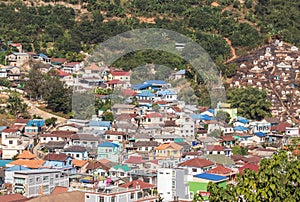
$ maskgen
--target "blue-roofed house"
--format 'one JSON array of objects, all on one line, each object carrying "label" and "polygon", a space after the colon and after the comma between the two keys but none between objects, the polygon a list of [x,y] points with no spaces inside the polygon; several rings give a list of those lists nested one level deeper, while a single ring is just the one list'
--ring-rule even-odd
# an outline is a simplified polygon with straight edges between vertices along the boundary
[{"label": "blue-roofed house", "polygon": [[45,125],[45,120],[41,119],[32,119],[34,120],[29,120],[29,121],[25,127],[25,131],[24,134],[27,135],[36,135],[40,132],[41,132],[42,129]]},{"label": "blue-roofed house", "polygon": [[193,180],[191,181],[189,181],[189,188],[190,192],[193,192],[193,194],[200,193],[204,199],[204,200],[208,200],[209,196],[209,193],[207,189],[208,183],[211,182],[217,184],[218,187],[221,187],[225,189],[227,186],[227,182],[228,178],[224,176],[220,175],[213,174],[207,173],[200,173],[202,174],[197,174],[193,176]]},{"label": "blue-roofed house", "polygon": [[262,132],[255,132],[253,137],[251,139],[257,143],[262,143],[266,141],[267,134]]},{"label": "blue-roofed house", "polygon": [[152,93],[148,91],[144,91],[136,95],[136,98],[139,100],[153,100],[155,98],[155,94]]},{"label": "blue-roofed house", "polygon": [[138,91],[144,90],[148,90],[151,89],[151,84],[141,83],[143,84],[137,84],[132,86],[133,90]]},{"label": "blue-roofed house", "polygon": [[38,54],[38,59],[43,62],[47,64],[51,64],[51,58],[50,58],[46,55],[42,53]]},{"label": "blue-roofed house", "polygon": [[158,98],[161,98],[159,99],[167,102],[173,102],[177,101],[177,99],[178,97],[176,92],[169,90],[161,90],[156,93],[156,94]]},{"label": "blue-roofed house", "polygon": [[233,124],[235,126],[243,126],[247,127],[248,126],[250,122],[247,118],[240,116],[238,116],[236,120]]},{"label": "blue-roofed house", "polygon": [[111,142],[103,142],[98,145],[98,154],[97,159],[99,160],[104,159],[108,159],[113,162],[119,162],[119,158],[121,157],[121,146],[118,144]]},{"label": "blue-roofed house", "polygon": [[91,129],[101,131],[105,131],[109,130],[111,126],[111,122],[109,121],[103,121],[99,119],[92,119],[89,121],[88,128]]},{"label": "blue-roofed house", "polygon": [[249,128],[242,126],[237,126],[233,128],[234,131],[239,132],[244,132],[249,131]]},{"label": "blue-roofed house", "polygon": [[175,73],[174,74],[174,79],[177,80],[185,78],[185,73],[187,72],[183,69],[184,70],[180,70]]},{"label": "blue-roofed house", "polygon": [[151,86],[151,90],[152,89],[158,90],[164,87],[167,87],[168,85],[168,83],[163,80],[147,80],[143,83],[148,84],[152,85]]}]

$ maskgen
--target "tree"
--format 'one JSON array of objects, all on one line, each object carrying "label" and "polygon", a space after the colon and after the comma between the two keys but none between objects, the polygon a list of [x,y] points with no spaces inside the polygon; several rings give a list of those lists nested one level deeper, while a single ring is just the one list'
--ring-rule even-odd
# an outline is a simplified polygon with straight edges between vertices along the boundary
[{"label": "tree", "polygon": [[53,117],[46,119],[45,122],[46,126],[48,126],[48,127],[52,125],[53,126],[57,125],[56,124],[57,118]]},{"label": "tree", "polygon": [[235,146],[232,148],[232,152],[233,154],[246,155],[248,154],[248,149],[245,147],[239,146]]},{"label": "tree", "polygon": [[259,170],[257,173],[251,170],[246,170],[241,174],[237,176],[235,185],[228,185],[226,189],[218,187],[216,184],[210,183],[208,185],[208,190],[210,193],[210,201],[263,201],[276,201],[293,202],[300,201],[300,186],[299,188],[300,180],[299,176],[300,164],[300,160],[293,156],[288,155],[288,153],[284,151],[280,151],[274,154],[272,158],[266,159],[266,158],[261,161],[259,166]]},{"label": "tree", "polygon": [[11,87],[11,84],[9,80],[5,78],[0,78],[0,86],[3,86],[9,88]]},{"label": "tree", "polygon": [[217,111],[217,112],[215,117],[217,121],[226,121],[224,122],[229,123],[231,118],[229,113],[226,112],[222,110],[221,110]]},{"label": "tree", "polygon": [[238,114],[249,119],[260,120],[261,120],[266,117],[270,117],[271,115],[270,107],[272,106],[271,102],[268,100],[267,93],[265,90],[259,90],[258,88],[248,87],[246,88],[239,88],[241,89],[233,88],[228,90],[227,93],[227,98],[229,103],[231,103],[231,106],[238,109]]},{"label": "tree", "polygon": [[19,94],[14,93],[10,93],[9,97],[7,101],[8,105],[8,110],[11,115],[17,116],[19,114],[28,114],[28,106],[25,102],[24,104],[23,101],[18,95]]}]

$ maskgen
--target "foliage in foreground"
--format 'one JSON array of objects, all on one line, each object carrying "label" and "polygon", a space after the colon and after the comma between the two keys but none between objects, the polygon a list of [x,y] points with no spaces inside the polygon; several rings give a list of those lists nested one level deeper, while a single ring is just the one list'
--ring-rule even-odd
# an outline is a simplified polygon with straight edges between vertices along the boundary
[{"label": "foliage in foreground", "polygon": [[293,156],[289,156],[287,152],[281,151],[277,154],[275,154],[269,159],[263,159],[260,163],[260,167],[258,173],[250,170],[245,170],[243,175],[238,175],[236,179],[236,185],[229,184],[226,189],[221,188],[214,184],[209,182],[208,188],[210,195],[210,201],[246,201],[253,202],[276,201],[293,202],[300,201],[300,177],[300,161]]}]

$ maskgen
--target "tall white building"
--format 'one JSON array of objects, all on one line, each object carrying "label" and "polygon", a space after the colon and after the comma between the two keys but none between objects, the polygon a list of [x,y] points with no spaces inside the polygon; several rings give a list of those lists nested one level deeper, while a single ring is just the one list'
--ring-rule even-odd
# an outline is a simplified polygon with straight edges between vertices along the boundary
[{"label": "tall white building", "polygon": [[170,201],[178,197],[178,199],[191,199],[190,195],[188,181],[188,170],[184,168],[163,168],[158,170],[157,177],[157,190],[163,201]]}]

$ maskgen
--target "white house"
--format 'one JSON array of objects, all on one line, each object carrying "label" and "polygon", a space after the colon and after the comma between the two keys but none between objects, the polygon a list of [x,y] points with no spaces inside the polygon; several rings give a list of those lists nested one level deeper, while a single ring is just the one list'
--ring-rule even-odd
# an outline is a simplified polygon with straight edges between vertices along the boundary
[{"label": "white house", "polygon": [[195,134],[195,127],[193,119],[190,117],[181,117],[175,121],[177,126],[178,124],[179,126],[180,127],[176,127],[175,130],[175,134],[184,137],[193,137]]}]

